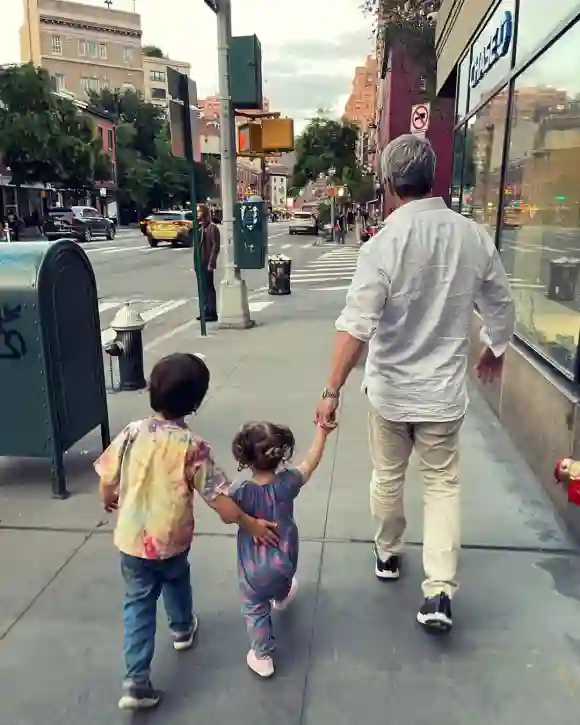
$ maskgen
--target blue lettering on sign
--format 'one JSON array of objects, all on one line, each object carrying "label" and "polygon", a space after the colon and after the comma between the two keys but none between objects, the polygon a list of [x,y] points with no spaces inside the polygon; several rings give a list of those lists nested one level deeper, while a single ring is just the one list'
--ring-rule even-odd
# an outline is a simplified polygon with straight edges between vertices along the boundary
[{"label": "blue lettering on sign", "polygon": [[470,84],[472,88],[476,87],[499,59],[506,56],[510,48],[513,35],[513,16],[511,11],[506,11],[503,15],[501,23],[495,29],[491,34],[483,47],[476,53],[472,59],[470,71]]}]

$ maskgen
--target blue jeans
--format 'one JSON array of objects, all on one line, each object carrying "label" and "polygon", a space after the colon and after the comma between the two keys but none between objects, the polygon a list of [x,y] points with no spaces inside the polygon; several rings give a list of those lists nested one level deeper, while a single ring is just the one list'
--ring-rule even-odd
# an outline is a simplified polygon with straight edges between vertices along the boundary
[{"label": "blue jeans", "polygon": [[149,682],[151,664],[154,653],[156,626],[157,602],[162,593],[170,630],[176,634],[188,633],[193,625],[192,589],[187,551],[166,560],[152,560],[135,557],[121,553],[121,571],[126,587],[124,603],[124,649],[126,668],[125,684],[145,684]]}]

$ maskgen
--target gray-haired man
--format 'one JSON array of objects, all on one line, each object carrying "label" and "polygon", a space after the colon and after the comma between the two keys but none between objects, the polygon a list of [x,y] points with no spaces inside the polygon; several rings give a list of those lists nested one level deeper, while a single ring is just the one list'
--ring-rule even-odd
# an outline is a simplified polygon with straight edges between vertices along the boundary
[{"label": "gray-haired man", "polygon": [[478,364],[478,373],[485,381],[501,376],[503,357],[515,327],[515,310],[507,278],[492,239],[482,227],[447,208],[442,198],[431,198],[436,159],[429,141],[409,134],[392,141],[382,154],[381,169],[386,185],[398,207],[388,218],[382,231],[362,247],[344,308],[338,319],[331,372],[317,409],[317,419],[323,423],[332,421],[338,406],[340,392],[366,343],[370,343],[363,385],[369,400],[369,435],[373,471],[369,502],[375,525],[375,575],[384,581],[398,578],[406,520],[403,507],[403,484],[412,449],[418,454],[424,486],[423,603],[416,617],[423,626],[448,630],[452,626],[451,599],[457,587],[456,573],[460,539],[460,505],[458,437],[467,406],[466,379],[471,315],[476,303],[485,323],[481,336],[486,346]]}]

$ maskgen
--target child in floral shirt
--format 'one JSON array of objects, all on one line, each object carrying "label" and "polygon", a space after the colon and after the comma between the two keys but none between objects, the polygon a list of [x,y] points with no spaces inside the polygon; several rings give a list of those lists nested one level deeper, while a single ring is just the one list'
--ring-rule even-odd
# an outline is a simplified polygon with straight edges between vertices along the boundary
[{"label": "child in floral shirt", "polygon": [[210,377],[209,370],[201,358],[194,355],[178,353],[161,359],[153,368],[149,386],[150,402],[154,415],[147,419],[129,423],[94,464],[100,479],[100,494],[106,511],[118,511],[114,541],[121,554],[121,569],[126,588],[124,608],[124,643],[126,670],[123,695],[119,702],[120,709],[142,709],[156,706],[161,698],[150,682],[150,668],[154,653],[157,601],[162,593],[175,650],[184,650],[192,647],[199,623],[193,609],[188,555],[194,531],[194,490],[228,523],[236,523],[252,536],[266,544],[276,543],[275,525],[244,514],[227,494],[230,484],[225,474],[215,465],[210,445],[189,430],[183,418],[198,409],[207,393]]}]

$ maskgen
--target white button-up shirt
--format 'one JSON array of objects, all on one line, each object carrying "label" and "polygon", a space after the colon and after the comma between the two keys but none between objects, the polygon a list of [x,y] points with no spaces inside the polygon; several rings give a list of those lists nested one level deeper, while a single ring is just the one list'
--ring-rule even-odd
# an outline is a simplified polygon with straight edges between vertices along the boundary
[{"label": "white button-up shirt", "polygon": [[515,328],[515,309],[506,274],[492,239],[482,227],[448,208],[442,198],[427,198],[406,203],[390,215],[381,231],[361,248],[356,271],[346,298],[346,305],[336,323],[336,329],[365,342],[370,341],[364,383],[371,404],[387,421],[424,422],[456,420],[465,414],[468,401],[465,382],[467,369],[471,318],[475,304],[483,318],[482,340],[498,356],[505,352]]}]

